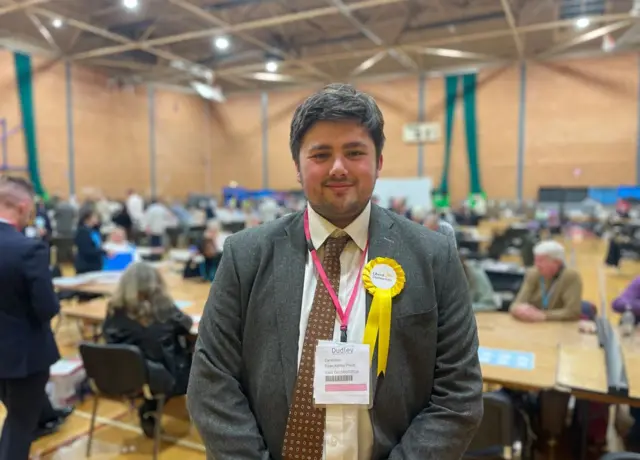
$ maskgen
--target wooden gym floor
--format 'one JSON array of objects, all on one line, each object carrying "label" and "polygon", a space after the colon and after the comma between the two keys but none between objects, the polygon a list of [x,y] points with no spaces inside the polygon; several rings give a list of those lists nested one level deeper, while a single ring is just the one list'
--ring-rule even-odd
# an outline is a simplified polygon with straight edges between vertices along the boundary
[{"label": "wooden gym floor", "polygon": [[[124,403],[104,400],[99,407],[99,417],[95,434],[91,458],[95,460],[134,460],[151,458],[153,442],[145,437],[138,427],[137,412]],[[72,460],[83,459],[87,440],[92,403],[92,397],[76,405],[75,411],[56,434],[37,440],[32,447],[32,459],[49,460]],[[182,460],[205,459],[204,450],[197,431],[189,426],[184,398],[176,398],[167,405],[162,423],[164,435],[160,458],[164,460]],[[604,242],[597,240],[583,240],[567,244],[568,253],[572,244],[575,251],[575,265],[581,273],[584,281],[584,298],[599,305],[599,293],[598,270],[602,263],[606,246]],[[607,272],[607,297],[610,301],[621,292],[634,276],[640,275],[640,262],[624,260],[620,273]],[[67,321],[61,327],[57,337],[61,353],[66,357],[77,356],[77,345],[81,339],[79,331],[74,322]],[[4,408],[0,405],[0,423],[4,416]],[[559,453],[556,458],[565,458]]]}]

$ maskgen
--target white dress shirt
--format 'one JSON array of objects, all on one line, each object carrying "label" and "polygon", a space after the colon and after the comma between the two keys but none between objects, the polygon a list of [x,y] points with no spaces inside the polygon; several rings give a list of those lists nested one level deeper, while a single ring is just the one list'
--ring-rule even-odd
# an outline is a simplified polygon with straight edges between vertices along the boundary
[{"label": "white dress shirt", "polygon": [[[310,234],[314,247],[318,248],[318,256],[321,262],[325,251],[323,244],[330,235],[336,233],[346,233],[352,238],[340,256],[341,272],[338,296],[342,307],[346,306],[356,282],[359,286],[348,323],[348,342],[359,343],[363,342],[366,319],[366,293],[360,277],[358,277],[363,252],[367,244],[371,207],[370,202],[363,212],[348,226],[343,230],[339,229],[325,219],[308,206]],[[370,460],[373,443],[373,433],[368,409],[339,405],[341,406],[328,406],[326,410],[325,436],[323,460]],[[299,366],[304,343],[305,333],[313,303],[318,277],[312,258],[308,255],[305,270],[300,322],[300,332],[298,348],[298,366]],[[340,341],[340,321],[337,313],[333,340]]]},{"label": "white dress shirt", "polygon": [[127,211],[130,217],[136,226],[142,226],[144,217],[144,200],[139,195],[135,194],[131,194],[127,199],[126,204]]},{"label": "white dress shirt", "polygon": [[175,227],[177,223],[177,219],[166,206],[160,203],[154,203],[149,206],[145,212],[144,219],[145,229],[152,235],[164,235],[166,228]]}]

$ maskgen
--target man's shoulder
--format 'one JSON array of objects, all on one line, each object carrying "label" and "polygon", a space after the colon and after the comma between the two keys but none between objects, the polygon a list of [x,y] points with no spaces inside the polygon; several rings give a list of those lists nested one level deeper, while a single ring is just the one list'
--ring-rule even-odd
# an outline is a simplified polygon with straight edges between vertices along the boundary
[{"label": "man's shoulder", "polygon": [[405,217],[388,210],[381,208],[378,209],[394,222],[394,226],[401,237],[405,238],[414,239],[424,244],[438,247],[447,248],[449,243],[447,236],[440,232],[434,231],[423,225],[417,223]]},{"label": "man's shoulder", "polygon": [[17,231],[5,231],[0,233],[0,253],[9,255],[12,254],[21,254],[30,253],[36,250],[40,246],[44,244],[39,240],[32,238],[30,238]]},{"label": "man's shoulder", "polygon": [[530,279],[539,280],[541,276],[540,273],[535,266],[534,266],[527,268],[525,272],[525,277],[526,279]]},{"label": "man's shoulder", "polygon": [[563,274],[562,275],[564,279],[565,277],[566,282],[568,282],[581,281],[581,277],[579,272],[573,268],[567,267],[563,270]]}]

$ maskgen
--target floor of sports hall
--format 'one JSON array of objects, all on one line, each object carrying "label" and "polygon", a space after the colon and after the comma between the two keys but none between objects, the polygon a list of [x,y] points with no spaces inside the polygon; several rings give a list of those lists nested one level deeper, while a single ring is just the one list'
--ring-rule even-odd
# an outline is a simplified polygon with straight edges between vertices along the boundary
[{"label": "floor of sports hall", "polygon": [[[133,410],[124,402],[102,400],[99,408],[91,458],[95,460],[119,459],[132,460],[151,458],[153,446],[152,440],[145,438],[138,426],[137,411]],[[76,405],[75,411],[57,433],[37,440],[32,447],[32,459],[57,459],[72,460],[84,458],[92,406],[92,397]],[[184,398],[177,398],[168,402],[162,422],[164,437],[160,458],[164,460],[205,459],[203,446],[196,429],[190,426]],[[584,298],[598,304],[599,294],[598,270],[603,261],[606,244],[599,240],[583,240],[570,243],[575,251],[575,265],[582,275],[584,283]],[[640,262],[624,260],[619,273],[607,272],[606,295],[609,301],[619,294],[634,276],[640,273]],[[80,332],[75,323],[67,320],[56,335],[63,357],[77,356],[77,346],[81,339]],[[558,459],[570,458],[566,444],[561,442],[554,457]],[[622,448],[613,428],[610,428],[610,446],[614,451]],[[544,459],[551,458],[542,453],[535,458]],[[0,421],[4,416],[4,410],[0,405]],[[596,454],[590,458],[599,458]]]}]

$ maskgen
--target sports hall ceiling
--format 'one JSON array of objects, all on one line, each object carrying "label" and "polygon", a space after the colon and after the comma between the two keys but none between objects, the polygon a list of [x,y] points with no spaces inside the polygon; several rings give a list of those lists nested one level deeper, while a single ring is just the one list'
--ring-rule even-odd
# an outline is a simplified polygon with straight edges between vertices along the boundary
[{"label": "sports hall ceiling", "polygon": [[623,52],[640,48],[640,0],[0,0],[0,46],[38,52],[100,69],[121,83],[160,83],[189,87],[195,80],[220,86],[225,92],[299,85],[311,82],[347,80],[393,74],[439,71],[495,65],[522,59],[541,59]]}]

